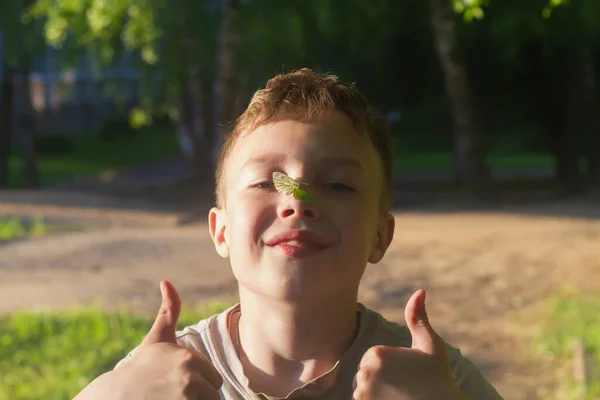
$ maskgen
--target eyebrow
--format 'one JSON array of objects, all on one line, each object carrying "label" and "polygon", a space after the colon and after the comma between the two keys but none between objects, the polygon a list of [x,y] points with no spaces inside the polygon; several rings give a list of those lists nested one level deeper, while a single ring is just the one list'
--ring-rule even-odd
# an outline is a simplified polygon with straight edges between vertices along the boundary
[{"label": "eyebrow", "polygon": [[[344,167],[346,166],[360,169],[362,173],[365,168],[360,162],[353,158],[342,156],[331,156],[329,157],[325,157],[316,161],[315,164],[320,166],[329,168],[336,167]],[[244,163],[242,167],[244,169],[267,164],[280,164],[285,162],[291,158],[288,154],[280,153],[271,153],[257,156],[251,158]]]}]

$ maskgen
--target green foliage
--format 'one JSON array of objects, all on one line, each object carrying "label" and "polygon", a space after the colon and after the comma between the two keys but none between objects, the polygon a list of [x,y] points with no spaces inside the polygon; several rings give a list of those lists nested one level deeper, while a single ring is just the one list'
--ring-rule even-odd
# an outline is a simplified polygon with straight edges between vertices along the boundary
[{"label": "green foliage", "polygon": [[[62,400],[71,399],[84,387],[99,375],[113,368],[118,361],[139,344],[152,324],[152,319],[142,317],[127,311],[116,313],[107,312],[98,307],[65,312],[43,312],[39,313],[21,312],[10,314],[0,319],[0,375],[2,379],[0,385],[0,400]],[[224,310],[231,305],[222,301],[212,301],[197,309],[184,309],[178,325],[180,329]]]},{"label": "green foliage", "polygon": [[[370,100],[385,111],[410,104],[414,107],[432,96],[440,96],[442,84],[430,30],[427,2],[381,0],[366,2],[358,0],[325,0],[317,2],[294,0],[274,4],[267,0],[258,0],[242,4],[236,28],[239,34],[239,77],[249,94],[275,73],[304,66],[330,71],[356,81]],[[133,53],[144,78],[142,104],[132,112],[131,123],[137,127],[151,123],[150,115],[158,109],[174,118],[188,68],[199,68],[207,94],[211,91],[216,73],[216,40],[220,19],[219,2],[213,3],[163,0],[39,0],[27,13],[28,19],[44,21],[46,39],[54,46],[63,48],[66,53],[85,53],[91,55],[98,68],[111,64],[125,51]],[[550,26],[539,16],[548,0],[490,2],[486,0],[452,0],[447,3],[467,21],[478,20],[460,36],[479,66],[474,70],[483,77],[474,85],[489,96],[497,90],[491,83],[498,82],[499,88],[506,87],[504,79],[497,79],[498,62],[509,67],[520,62],[523,44],[534,38],[543,40]],[[585,9],[581,16],[594,15],[593,0],[583,0],[564,9]],[[579,29],[577,23],[571,23],[567,30]],[[558,6],[557,0],[550,0],[552,7]]]},{"label": "green foliage", "polygon": [[[566,364],[570,363],[572,343],[574,339],[578,338],[582,339],[588,351],[594,352],[596,365],[600,367],[600,294],[596,293],[583,294],[576,291],[569,290],[569,292],[561,293],[549,301],[545,310],[539,317],[539,332],[535,339],[536,349],[542,354],[549,356],[559,363]],[[597,399],[600,394],[600,385],[594,385],[585,393],[585,389],[571,381],[566,376],[567,398],[573,398],[590,400]],[[600,382],[599,370],[595,370],[596,376],[592,377],[593,381]]]},{"label": "green foliage", "polygon": [[465,22],[469,22],[475,19],[480,20],[484,18],[484,12],[483,7],[487,6],[489,2],[488,0],[452,0],[452,4],[453,10],[457,13],[462,14]]},{"label": "green foliage", "polygon": [[174,106],[178,101],[185,82],[182,78],[188,67],[202,65],[201,71],[210,77],[214,70],[216,31],[218,15],[209,11],[205,2],[160,0],[39,0],[25,13],[28,21],[44,21],[44,34],[47,42],[56,48],[62,49],[64,65],[76,65],[84,54],[89,57],[93,64],[96,75],[100,77],[104,68],[116,64],[124,51],[134,54],[134,65],[140,70],[142,79],[141,92],[141,104],[132,117],[132,123],[137,126],[150,123],[143,118],[159,110],[173,116]]},{"label": "green foliage", "polygon": [[569,3],[569,0],[549,0],[548,4],[546,5],[542,11],[542,16],[545,20],[546,19],[550,18],[551,15],[553,10],[558,7]]},{"label": "green foliage", "polygon": [[129,125],[134,128],[139,128],[143,126],[146,126],[150,124],[152,120],[150,113],[146,110],[137,106],[130,114]]},{"label": "green foliage", "polygon": [[[0,26],[1,30],[0,41],[0,48],[2,48],[2,55],[11,67],[19,69],[26,69],[30,67],[36,54],[42,49],[45,44],[42,33],[43,25],[41,21],[28,21],[22,16],[27,8],[35,0],[13,0],[9,1],[0,2]],[[24,22],[31,22],[25,26]]]},{"label": "green foliage", "polygon": [[[243,106],[253,92],[275,73],[306,66],[316,70],[333,72],[349,82],[355,82],[375,107],[383,113],[402,110],[399,124],[423,133],[423,143],[433,133],[451,138],[452,124],[450,108],[445,101],[443,76],[435,50],[427,1],[399,0],[322,0],[317,2],[254,0],[240,3],[239,17],[234,28],[238,31],[237,76],[241,82],[238,105]],[[523,142],[535,142],[535,151],[551,149],[550,127],[564,124],[547,122],[564,110],[565,88],[569,86],[566,61],[574,59],[578,49],[588,46],[596,59],[599,40],[598,18],[600,2],[596,0],[501,0],[449,0],[445,3],[456,12],[457,43],[468,74],[478,131],[500,136],[507,132],[530,132]],[[28,20],[43,24],[46,40],[69,56],[64,61],[73,63],[77,56],[90,56],[95,63],[97,72],[117,62],[124,53],[131,54],[142,75],[142,100],[130,114],[129,124],[134,127],[151,125],[158,113],[174,119],[180,110],[182,90],[188,86],[189,71],[196,71],[200,77],[193,87],[201,87],[202,94],[196,94],[208,126],[212,126],[214,85],[218,66],[217,39],[221,18],[221,1],[209,2],[174,0],[39,0],[25,13]],[[552,18],[542,18],[544,8],[552,10]]]}]

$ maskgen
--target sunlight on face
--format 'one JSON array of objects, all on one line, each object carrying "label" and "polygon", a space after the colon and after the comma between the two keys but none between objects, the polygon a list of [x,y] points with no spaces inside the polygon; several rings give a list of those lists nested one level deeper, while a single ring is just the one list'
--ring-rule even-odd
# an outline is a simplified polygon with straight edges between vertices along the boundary
[{"label": "sunlight on face", "polygon": [[[381,162],[367,135],[357,133],[348,118],[341,114],[335,113],[321,120],[306,124],[288,120],[261,127],[239,139],[232,152],[226,168],[226,204],[223,217],[233,272],[242,287],[257,294],[279,299],[293,299],[332,296],[355,292],[377,239],[377,228],[380,221],[379,205],[382,182]],[[311,204],[301,202],[274,189],[272,178],[273,172],[280,172],[308,184],[315,202]],[[282,244],[280,235],[303,231],[306,236],[287,238]]]}]

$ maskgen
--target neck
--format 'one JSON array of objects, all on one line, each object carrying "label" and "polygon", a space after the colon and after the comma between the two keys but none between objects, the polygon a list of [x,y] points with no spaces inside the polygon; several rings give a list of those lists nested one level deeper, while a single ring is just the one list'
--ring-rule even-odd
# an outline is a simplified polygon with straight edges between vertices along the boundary
[{"label": "neck", "polygon": [[358,326],[356,293],[344,298],[338,294],[327,299],[299,301],[293,303],[265,298],[241,289],[240,293],[241,315],[239,322],[240,359],[244,368],[244,372],[250,383],[250,387],[253,391],[277,397],[283,397],[296,388],[324,374],[333,368],[354,341]]}]

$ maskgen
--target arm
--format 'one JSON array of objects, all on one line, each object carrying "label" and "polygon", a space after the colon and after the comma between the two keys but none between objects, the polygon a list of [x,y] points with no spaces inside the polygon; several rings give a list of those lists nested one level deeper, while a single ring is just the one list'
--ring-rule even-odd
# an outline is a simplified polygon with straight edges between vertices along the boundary
[{"label": "arm", "polygon": [[111,393],[107,390],[115,387],[114,382],[116,378],[113,373],[113,371],[109,371],[99,376],[95,379],[78,394],[73,400],[100,400],[110,398],[115,398],[115,393]]}]

